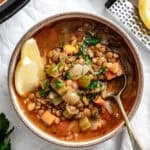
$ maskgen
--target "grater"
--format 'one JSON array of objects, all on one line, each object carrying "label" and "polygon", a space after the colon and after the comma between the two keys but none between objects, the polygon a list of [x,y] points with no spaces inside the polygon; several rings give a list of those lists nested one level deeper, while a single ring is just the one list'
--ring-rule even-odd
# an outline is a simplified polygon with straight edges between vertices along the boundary
[{"label": "grater", "polygon": [[108,0],[105,4],[106,10],[107,8],[108,13],[116,19],[119,20],[124,27],[130,32],[145,46],[150,50],[150,30],[146,28],[142,21],[141,20],[138,13],[138,9],[137,8],[135,4],[134,6],[134,1],[124,0]]}]

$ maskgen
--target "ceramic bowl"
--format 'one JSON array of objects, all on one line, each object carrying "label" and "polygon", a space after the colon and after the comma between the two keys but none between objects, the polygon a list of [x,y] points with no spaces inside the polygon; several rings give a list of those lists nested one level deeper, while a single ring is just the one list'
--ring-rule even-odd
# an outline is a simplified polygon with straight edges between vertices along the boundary
[{"label": "ceramic bowl", "polygon": [[[126,55],[126,56],[129,62],[127,65],[129,72],[128,83],[126,88],[128,92],[127,96],[131,96],[133,93],[133,103],[128,105],[130,106],[129,118],[130,118],[134,115],[138,107],[141,100],[142,93],[143,87],[143,74],[141,62],[139,56],[137,52],[137,48],[130,37],[129,37],[127,33],[122,30],[118,25],[107,19],[103,17],[97,16],[90,14],[84,13],[73,12],[69,13],[61,14],[54,16],[50,17],[42,21],[31,28],[21,39],[18,43],[12,55],[9,66],[8,75],[8,85],[12,102],[17,113],[28,128],[32,130],[35,134],[48,141],[62,146],[73,147],[79,147],[88,146],[102,142],[110,138],[122,130],[124,123],[123,121],[115,128],[105,135],[101,137],[97,138],[93,140],[77,142],[71,142],[63,141],[45,133],[31,122],[21,108],[18,102],[14,84],[14,73],[17,62],[20,54],[20,50],[24,42],[31,37],[36,33],[43,28],[47,26],[51,26],[51,25],[60,21],[72,19],[80,20],[83,19],[89,20],[97,23],[98,24],[103,24],[115,31],[123,40],[126,43],[127,49],[123,50],[121,54]],[[131,84],[133,88],[131,90]]]}]

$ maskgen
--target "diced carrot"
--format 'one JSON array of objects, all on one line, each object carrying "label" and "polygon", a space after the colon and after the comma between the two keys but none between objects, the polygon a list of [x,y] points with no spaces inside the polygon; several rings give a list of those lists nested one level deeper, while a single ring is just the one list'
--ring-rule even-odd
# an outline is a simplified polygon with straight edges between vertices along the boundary
[{"label": "diced carrot", "polygon": [[53,124],[56,118],[56,116],[52,115],[49,111],[45,111],[41,117],[42,121],[48,125],[49,125],[49,126]]},{"label": "diced carrot", "polygon": [[105,75],[107,80],[111,80],[115,78],[117,75],[113,73],[110,71],[105,71]]},{"label": "diced carrot", "polygon": [[106,79],[109,80],[110,80],[118,76],[121,76],[123,74],[123,70],[121,65],[120,62],[116,62],[114,63],[108,63],[107,65],[107,69],[108,69],[105,73]]},{"label": "diced carrot", "polygon": [[97,96],[93,102],[99,106],[104,106],[105,104],[104,98],[103,100],[100,96]]}]

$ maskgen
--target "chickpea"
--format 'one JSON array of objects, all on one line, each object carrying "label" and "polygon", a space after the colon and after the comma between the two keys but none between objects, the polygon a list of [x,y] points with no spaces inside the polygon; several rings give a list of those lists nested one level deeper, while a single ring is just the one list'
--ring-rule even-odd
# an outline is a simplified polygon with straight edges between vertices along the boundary
[{"label": "chickpea", "polygon": [[58,124],[60,123],[60,118],[56,117],[55,119],[55,123]]},{"label": "chickpea", "polygon": [[35,96],[34,93],[30,93],[32,94],[29,94],[29,99],[34,99]]},{"label": "chickpea", "polygon": [[78,119],[82,118],[84,115],[84,113],[83,112],[79,112],[76,116],[75,114],[75,118]]},{"label": "chickpea", "polygon": [[101,48],[101,44],[99,42],[97,45],[96,43],[96,48],[99,48],[97,49]]},{"label": "chickpea", "polygon": [[30,100],[31,99],[28,98],[24,99],[24,104],[27,104]]},{"label": "chickpea", "polygon": [[52,64],[52,61],[50,57],[48,60],[49,64]]},{"label": "chickpea", "polygon": [[78,62],[80,65],[81,63],[81,65],[85,63],[84,59],[82,58],[80,58]]},{"label": "chickpea", "polygon": [[40,97],[39,92],[35,92],[37,93],[35,94],[38,99]]},{"label": "chickpea", "polygon": [[35,108],[35,103],[31,102],[30,101],[27,105],[27,110],[29,111],[33,111]]},{"label": "chickpea", "polygon": [[55,116],[57,110],[54,108],[53,107],[52,112]]},{"label": "chickpea", "polygon": [[101,48],[99,48],[99,52],[100,51],[103,53],[107,52],[106,51],[106,47],[105,46],[101,46]]},{"label": "chickpea", "polygon": [[107,62],[109,63],[106,63],[106,67],[111,68],[112,68],[112,64],[113,65],[111,62]]},{"label": "chickpea", "polygon": [[41,108],[41,105],[36,105],[35,109],[37,110]]},{"label": "chickpea", "polygon": [[38,112],[39,115],[41,116],[44,112],[43,108],[42,110],[41,108]]},{"label": "chickpea", "polygon": [[90,49],[88,49],[88,53],[91,58],[94,57],[94,54],[92,50]]},{"label": "chickpea", "polygon": [[106,55],[107,58],[109,59],[113,58],[113,53],[111,52],[107,52]]},{"label": "chickpea", "polygon": [[61,66],[59,68],[59,72],[62,72],[64,68],[65,67]]},{"label": "chickpea", "polygon": [[64,69],[66,72],[69,68],[67,65],[65,65]]},{"label": "chickpea", "polygon": [[91,109],[93,109],[93,104],[89,104],[88,108]]},{"label": "chickpea", "polygon": [[104,63],[107,62],[106,58],[105,57],[101,57],[97,62],[96,64],[100,66]]},{"label": "chickpea", "polygon": [[71,41],[76,40],[77,40],[76,36],[73,35],[71,38]]},{"label": "chickpea", "polygon": [[72,56],[68,58],[69,60],[69,62],[71,62],[75,61],[76,57],[74,56]]},{"label": "chickpea", "polygon": [[110,59],[108,59],[108,61],[113,63],[116,62],[116,59],[114,58]]},{"label": "chickpea", "polygon": [[85,106],[89,105],[89,103],[86,97],[84,95],[82,100]]},{"label": "chickpea", "polygon": [[83,108],[83,103],[81,102],[76,106],[79,108]]},{"label": "chickpea", "polygon": [[66,84],[76,90],[78,89],[78,85],[76,81],[68,80],[67,79]]},{"label": "chickpea", "polygon": [[72,88],[76,90],[78,89],[78,85],[76,81],[73,81],[72,84]]},{"label": "chickpea", "polygon": [[61,115],[60,111],[58,109],[56,112],[56,116],[60,117]]},{"label": "chickpea", "polygon": [[51,49],[50,51],[49,49],[48,58],[52,58],[53,54]]},{"label": "chickpea", "polygon": [[95,55],[96,57],[100,57],[103,56],[103,53],[98,51],[95,51]]},{"label": "chickpea", "polygon": [[72,86],[72,80],[67,80],[66,82],[67,86]]},{"label": "chickpea", "polygon": [[92,116],[91,115],[91,113],[90,109],[86,108],[84,110],[84,114],[88,117]]},{"label": "chickpea", "polygon": [[97,62],[97,58],[94,57],[92,60],[93,63],[96,63]]},{"label": "chickpea", "polygon": [[118,57],[119,59],[119,54],[115,53],[114,52],[113,57],[117,59]]}]

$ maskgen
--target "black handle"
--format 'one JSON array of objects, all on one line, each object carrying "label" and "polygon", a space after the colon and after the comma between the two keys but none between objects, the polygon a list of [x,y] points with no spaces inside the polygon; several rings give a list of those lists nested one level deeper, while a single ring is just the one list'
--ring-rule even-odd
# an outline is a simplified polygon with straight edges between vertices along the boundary
[{"label": "black handle", "polygon": [[105,6],[107,9],[111,7],[111,5],[117,0],[108,0],[105,4]]},{"label": "black handle", "polygon": [[13,0],[7,0],[9,1],[5,3],[1,6],[0,7],[0,24],[12,16],[16,13],[30,1],[31,0],[14,0],[14,2],[12,3],[10,3],[10,1],[13,2],[11,1]]}]

